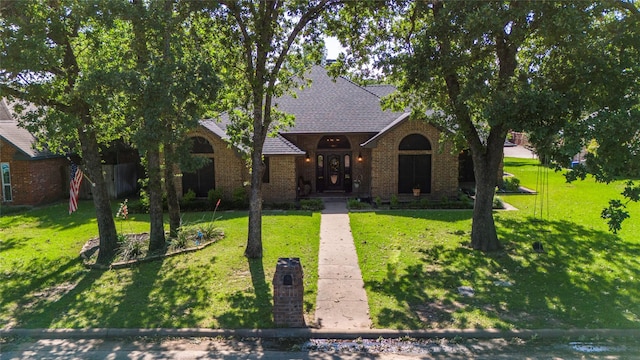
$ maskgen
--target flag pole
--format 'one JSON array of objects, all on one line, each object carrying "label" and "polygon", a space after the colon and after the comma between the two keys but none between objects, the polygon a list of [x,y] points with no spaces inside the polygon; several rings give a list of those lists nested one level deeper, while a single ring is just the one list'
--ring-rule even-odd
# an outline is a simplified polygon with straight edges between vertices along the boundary
[{"label": "flag pole", "polygon": [[[86,175],[86,172],[82,171],[82,174],[85,179],[93,186],[91,187],[95,187],[95,183]],[[73,163],[69,156],[66,156],[69,162]]]},{"label": "flag pole", "polygon": [[90,184],[91,182],[92,187],[95,187],[95,183],[92,181],[91,180],[86,174],[85,172],[82,172],[84,177]]}]

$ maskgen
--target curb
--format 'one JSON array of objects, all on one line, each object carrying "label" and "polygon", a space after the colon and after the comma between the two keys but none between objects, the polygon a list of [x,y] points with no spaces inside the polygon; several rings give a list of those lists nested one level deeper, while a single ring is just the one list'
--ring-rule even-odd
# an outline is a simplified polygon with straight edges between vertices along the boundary
[{"label": "curb", "polygon": [[42,339],[74,339],[140,337],[202,337],[281,338],[350,339],[361,338],[365,339],[410,337],[411,338],[471,338],[482,339],[505,338],[623,338],[640,338],[640,329],[533,329],[511,330],[487,329],[449,329],[415,330],[369,329],[321,329],[299,328],[255,329],[214,329],[194,328],[172,329],[165,328],[149,329],[104,328],[86,329],[16,329],[0,329],[0,337],[24,337]]}]

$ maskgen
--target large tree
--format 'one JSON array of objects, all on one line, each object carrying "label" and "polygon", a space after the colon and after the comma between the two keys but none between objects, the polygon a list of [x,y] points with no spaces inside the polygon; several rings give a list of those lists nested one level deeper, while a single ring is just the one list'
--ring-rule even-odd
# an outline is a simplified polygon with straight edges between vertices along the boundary
[{"label": "large tree", "polygon": [[25,110],[21,116],[21,123],[34,133],[44,137],[49,148],[59,153],[79,153],[84,161],[82,168],[93,182],[92,191],[100,239],[98,263],[110,263],[117,246],[117,236],[106,185],[102,172],[100,146],[127,134],[122,109],[116,108],[119,103],[116,99],[122,96],[116,84],[122,75],[120,64],[122,53],[113,50],[122,47],[120,41],[126,33],[111,17],[112,10],[120,6],[118,2],[100,1],[99,5],[90,1],[83,2],[71,1],[5,1],[0,4],[0,96],[36,106],[35,110]]},{"label": "large tree", "polygon": [[223,103],[228,111],[231,124],[227,129],[238,148],[247,150],[247,160],[250,167],[249,224],[247,246],[244,254],[249,258],[262,258],[262,176],[265,169],[263,158],[263,149],[266,138],[280,127],[291,123],[292,118],[274,108],[274,98],[282,95],[296,84],[296,78],[302,78],[306,69],[321,57],[322,52],[320,35],[323,28],[317,21],[326,9],[339,1],[335,0],[244,0],[240,1],[222,0],[212,14],[218,21],[217,29],[220,33],[215,35],[220,55],[228,66],[223,70],[225,87]]},{"label": "large tree", "polygon": [[149,2],[134,0],[128,15],[133,32],[131,40],[135,76],[133,82],[136,90],[131,95],[131,108],[135,123],[135,143],[143,154],[148,176],[149,211],[150,215],[150,250],[162,250],[165,246],[163,214],[163,177],[170,216],[170,235],[176,237],[180,222],[180,210],[174,182],[174,165],[179,162],[180,155],[188,157],[184,140],[186,133],[196,127],[204,112],[205,105],[214,101],[219,85],[219,81],[213,70],[213,61],[198,41],[203,38],[196,33],[202,30],[202,18],[207,14],[199,2],[168,0]]},{"label": "large tree", "polygon": [[[640,9],[632,2],[617,0],[594,5],[601,15],[592,25],[587,33],[589,46],[575,49],[578,57],[584,68],[596,70],[602,76],[592,76],[587,79],[590,111],[577,121],[567,123],[559,133],[552,134],[542,128],[530,130],[537,147],[548,154],[558,167],[566,167],[572,156],[582,149],[586,149],[586,161],[575,167],[566,174],[568,182],[592,174],[597,181],[608,182],[622,177],[636,179],[640,171],[640,96],[640,14]],[[607,221],[611,231],[615,232],[621,228],[621,222],[629,216],[625,208],[628,201],[640,201],[640,185],[628,181],[622,194],[627,200],[612,199],[602,213],[602,217]],[[543,70],[552,70],[558,77],[565,72],[562,68],[554,69],[550,66]]]},{"label": "large tree", "polygon": [[399,91],[391,100],[397,106],[411,106],[417,116],[423,117],[427,109],[437,110],[429,120],[443,124],[471,151],[476,182],[476,193],[470,242],[475,250],[490,251],[500,248],[492,212],[492,202],[496,186],[499,167],[503,157],[503,146],[508,130],[544,129],[547,133],[539,139],[548,139],[551,134],[557,134],[568,124],[575,123],[591,110],[596,92],[589,85],[589,81],[607,82],[607,76],[589,64],[592,58],[600,55],[589,37],[592,26],[604,16],[601,4],[581,1],[567,2],[485,1],[391,1],[379,7],[375,2],[366,4],[359,3],[346,7],[338,19],[335,32],[352,51],[342,59],[345,64],[369,63],[379,68],[398,84]]}]

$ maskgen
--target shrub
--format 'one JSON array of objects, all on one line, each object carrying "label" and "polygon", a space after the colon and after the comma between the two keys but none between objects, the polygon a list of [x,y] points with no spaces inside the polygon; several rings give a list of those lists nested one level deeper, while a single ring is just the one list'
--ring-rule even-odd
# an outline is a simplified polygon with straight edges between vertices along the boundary
[{"label": "shrub", "polygon": [[178,233],[178,236],[174,238],[169,241],[169,249],[174,250],[179,250],[187,248],[190,236],[195,236],[190,229],[181,228]]},{"label": "shrub", "polygon": [[215,224],[215,218],[214,221],[203,223],[199,225],[199,229],[202,235],[203,239],[208,240],[210,240],[222,235],[222,230],[218,227]]},{"label": "shrub", "polygon": [[300,210],[318,211],[324,209],[324,204],[322,200],[320,199],[304,199],[300,200]]},{"label": "shrub", "polygon": [[377,208],[380,208],[382,203],[382,199],[378,196],[376,196],[375,200],[375,204]]},{"label": "shrub", "polygon": [[142,202],[141,199],[133,199],[128,201],[128,209],[130,214],[131,214],[138,213],[136,214],[144,213],[148,213],[148,202],[145,207]]},{"label": "shrub", "polygon": [[504,184],[504,188],[506,191],[513,192],[517,192],[519,189],[520,185],[520,181],[518,178],[514,177],[505,177],[503,180]]},{"label": "shrub", "polygon": [[247,208],[248,206],[248,199],[247,192],[245,187],[241,187],[233,190],[232,195],[232,203],[235,208]]},{"label": "shrub", "polygon": [[504,209],[504,203],[500,197],[496,196],[494,196],[493,203],[493,208],[496,209]]},{"label": "shrub", "polygon": [[192,189],[190,189],[183,195],[182,200],[182,204],[188,204],[194,201],[196,197],[195,191]]},{"label": "shrub", "polygon": [[119,246],[118,255],[124,260],[131,260],[139,257],[142,255],[144,248],[144,243],[135,238],[130,238],[124,237],[124,239],[120,242]]},{"label": "shrub", "polygon": [[210,209],[214,209],[218,200],[221,200],[223,197],[223,190],[220,188],[216,189],[212,189],[208,191],[207,198]]},{"label": "shrub", "polygon": [[391,208],[398,208],[399,203],[397,195],[393,194],[391,197],[390,204]]},{"label": "shrub", "polygon": [[[137,212],[144,213],[148,213],[149,211],[149,196],[145,190],[141,188],[140,192],[139,201],[139,211]],[[136,208],[135,204],[133,207]]]},{"label": "shrub", "polygon": [[277,210],[295,210],[296,208],[296,204],[292,202],[274,203],[269,202],[271,203],[265,203],[264,205],[264,209]]},{"label": "shrub", "polygon": [[349,199],[347,203],[349,209],[367,209],[371,207],[370,204],[361,201],[357,199]]}]

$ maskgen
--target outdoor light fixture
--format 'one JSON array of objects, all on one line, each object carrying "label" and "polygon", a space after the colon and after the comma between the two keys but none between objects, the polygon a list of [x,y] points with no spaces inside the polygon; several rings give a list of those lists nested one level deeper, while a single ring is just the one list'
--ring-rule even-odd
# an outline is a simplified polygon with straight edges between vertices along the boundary
[{"label": "outdoor light fixture", "polygon": [[361,153],[359,153],[357,158],[358,162],[362,162],[363,159]]},{"label": "outdoor light fixture", "polygon": [[310,158],[309,154],[307,153],[306,152],[305,162],[309,162],[311,161]]}]

